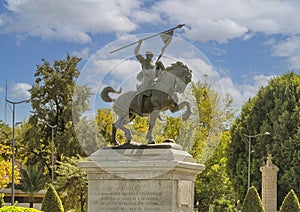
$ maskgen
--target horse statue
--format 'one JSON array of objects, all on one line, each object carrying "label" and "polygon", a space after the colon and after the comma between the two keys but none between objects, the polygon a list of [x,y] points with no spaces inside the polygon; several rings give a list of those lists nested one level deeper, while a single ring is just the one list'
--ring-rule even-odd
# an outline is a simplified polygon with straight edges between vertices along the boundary
[{"label": "horse statue", "polygon": [[124,131],[128,145],[132,139],[132,135],[130,130],[124,126],[133,120],[138,114],[138,96],[143,94],[143,99],[141,107],[143,116],[149,116],[149,126],[146,138],[148,140],[148,144],[156,144],[152,136],[152,132],[157,118],[160,118],[160,112],[168,110],[174,113],[181,110],[185,107],[187,108],[182,116],[183,121],[187,120],[191,114],[190,102],[186,101],[178,103],[177,93],[183,93],[187,85],[191,82],[192,72],[188,67],[178,60],[177,62],[172,64],[163,71],[161,73],[157,81],[154,82],[152,87],[145,90],[129,91],[121,95],[114,99],[109,96],[109,93],[116,93],[120,94],[123,90],[117,91],[111,87],[105,87],[101,93],[101,98],[106,102],[114,102],[113,109],[117,116],[117,121],[113,124],[111,144],[118,145],[120,144],[116,141],[116,130],[120,129]]}]

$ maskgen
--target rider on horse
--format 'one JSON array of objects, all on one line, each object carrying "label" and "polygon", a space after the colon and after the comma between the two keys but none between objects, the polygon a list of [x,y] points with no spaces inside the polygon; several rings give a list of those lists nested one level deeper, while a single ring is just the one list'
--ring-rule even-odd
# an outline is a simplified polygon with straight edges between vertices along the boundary
[{"label": "rider on horse", "polygon": [[148,93],[144,91],[151,89],[155,84],[158,79],[160,74],[165,68],[162,62],[160,61],[156,61],[156,63],[153,63],[152,59],[153,57],[153,53],[149,51],[146,51],[146,57],[144,58],[139,52],[143,40],[139,40],[134,52],[137,59],[141,64],[142,68],[142,70],[137,76],[137,80],[142,82],[141,83],[137,88],[138,97],[138,114],[139,116],[143,116],[142,108],[143,102],[143,97]]}]

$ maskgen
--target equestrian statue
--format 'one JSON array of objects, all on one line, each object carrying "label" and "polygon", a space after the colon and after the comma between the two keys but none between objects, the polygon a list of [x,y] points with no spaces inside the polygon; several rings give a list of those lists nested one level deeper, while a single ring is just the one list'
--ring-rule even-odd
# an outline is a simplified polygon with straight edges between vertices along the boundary
[{"label": "equestrian statue", "polygon": [[[179,61],[176,62],[165,68],[160,59],[166,47],[171,42],[173,30],[183,26],[179,24],[177,27],[164,32],[162,38],[165,45],[162,49],[162,51],[155,63],[151,61],[154,53],[147,51],[144,58],[139,52],[142,43],[144,39],[138,41],[134,52],[137,59],[140,63],[142,67],[141,71],[137,76],[137,80],[141,82],[136,91],[129,91],[122,94],[122,90],[118,91],[111,87],[105,87],[101,93],[101,98],[106,102],[114,102],[113,107],[112,107],[117,116],[117,120],[113,125],[111,143],[115,145],[119,145],[116,139],[116,132],[118,128],[124,131],[128,145],[132,139],[132,132],[124,126],[132,121],[136,116],[149,117],[149,126],[146,138],[149,144],[154,144],[155,142],[152,136],[152,131],[155,125],[156,119],[160,117],[160,112],[166,111],[168,110],[173,113],[180,111],[185,108],[185,111],[182,116],[183,121],[187,120],[191,114],[191,110],[190,103],[187,101],[179,102],[178,94],[183,93],[187,85],[191,82],[192,76],[192,72],[186,65]],[[121,94],[116,99],[110,98],[109,93]]]}]

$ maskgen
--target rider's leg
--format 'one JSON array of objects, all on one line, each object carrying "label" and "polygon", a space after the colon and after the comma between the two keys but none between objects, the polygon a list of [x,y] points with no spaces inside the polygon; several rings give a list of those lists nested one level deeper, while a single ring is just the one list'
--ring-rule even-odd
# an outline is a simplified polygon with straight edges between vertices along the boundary
[{"label": "rider's leg", "polygon": [[137,97],[138,111],[137,112],[139,116],[143,117],[142,107],[143,105],[143,98],[144,96],[141,92]]}]

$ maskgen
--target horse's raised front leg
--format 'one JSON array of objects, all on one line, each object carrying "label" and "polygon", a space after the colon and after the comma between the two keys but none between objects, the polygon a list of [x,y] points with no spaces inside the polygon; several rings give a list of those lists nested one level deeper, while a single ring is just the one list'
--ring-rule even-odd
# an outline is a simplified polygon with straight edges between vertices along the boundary
[{"label": "horse's raised front leg", "polygon": [[186,107],[186,111],[184,112],[182,116],[182,120],[185,121],[190,117],[191,113],[191,107],[189,102],[185,101],[180,103],[179,102],[178,106],[180,110],[185,107]]},{"label": "horse's raised front leg", "polygon": [[186,101],[182,102],[178,104],[174,104],[168,109],[173,113],[177,112],[181,110],[185,107],[187,108],[183,115],[182,116],[182,120],[185,121],[189,118],[191,114],[191,110],[190,103]]},{"label": "horse's raised front leg", "polygon": [[148,144],[155,144],[155,142],[152,136],[152,132],[156,122],[156,120],[159,116],[159,112],[161,111],[157,110],[154,110],[156,111],[151,112],[149,118],[149,126],[148,131],[146,137],[147,141],[148,139]]},{"label": "horse's raised front leg", "polygon": [[127,140],[127,143],[131,143],[130,142],[132,138],[132,134],[130,130],[123,126],[129,123],[129,121],[130,123],[129,118],[127,114],[126,116],[120,117],[118,119],[114,124],[115,127],[124,131],[126,140]]}]

